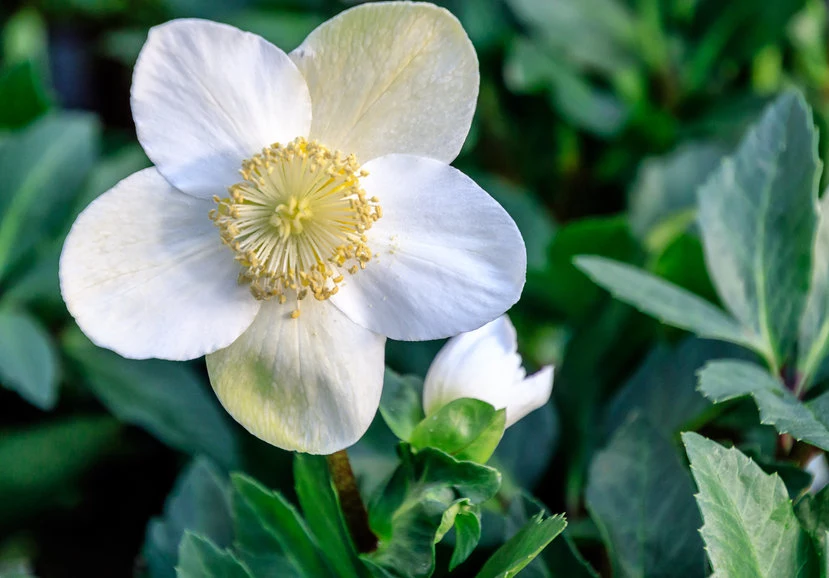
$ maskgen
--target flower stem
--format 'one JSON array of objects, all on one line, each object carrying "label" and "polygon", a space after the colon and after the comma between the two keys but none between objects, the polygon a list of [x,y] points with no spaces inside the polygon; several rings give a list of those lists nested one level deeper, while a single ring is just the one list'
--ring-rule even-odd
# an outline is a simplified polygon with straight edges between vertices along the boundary
[{"label": "flower stem", "polygon": [[350,533],[357,549],[361,553],[367,553],[375,551],[378,545],[378,540],[368,524],[368,514],[359,492],[346,450],[342,450],[326,456],[331,477],[337,492],[342,510]]}]

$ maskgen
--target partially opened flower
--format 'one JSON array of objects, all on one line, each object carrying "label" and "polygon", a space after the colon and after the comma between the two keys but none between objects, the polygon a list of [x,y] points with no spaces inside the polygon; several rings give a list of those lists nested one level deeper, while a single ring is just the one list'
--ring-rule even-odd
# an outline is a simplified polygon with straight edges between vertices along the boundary
[{"label": "partially opened flower", "polygon": [[441,349],[428,370],[424,383],[423,403],[426,414],[432,414],[450,401],[461,398],[472,398],[484,401],[499,409],[506,408],[506,427],[510,426],[531,412],[547,403],[552,392],[554,372],[553,366],[547,366],[527,378],[518,350],[516,332],[508,317],[504,315],[480,328],[454,337]]},{"label": "partially opened flower", "polygon": [[358,6],[321,25],[290,55],[261,38],[225,25],[199,20],[178,20],[152,29],[135,67],[131,103],[139,141],[156,167],[133,174],[96,200],[78,217],[65,244],[60,266],[61,289],[68,308],[86,334],[96,343],[131,358],[190,359],[205,355],[212,385],[225,408],[254,435],[283,448],[326,454],[350,445],[363,434],[377,409],[382,385],[385,337],[407,340],[434,339],[473,329],[498,316],[517,300],[524,283],[526,258],[522,238],[507,213],[470,179],[448,165],[457,155],[471,124],[479,82],[475,52],[458,21],[446,11],[429,4],[389,2]]}]

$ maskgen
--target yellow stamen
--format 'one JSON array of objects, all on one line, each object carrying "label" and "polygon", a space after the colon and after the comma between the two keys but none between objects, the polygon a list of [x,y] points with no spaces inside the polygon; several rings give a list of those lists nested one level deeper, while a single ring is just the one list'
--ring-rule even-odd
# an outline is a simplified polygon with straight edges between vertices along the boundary
[{"label": "yellow stamen", "polygon": [[295,320],[299,315],[298,303],[310,293],[318,300],[327,299],[338,291],[345,270],[353,274],[366,267],[372,257],[365,233],[382,214],[378,199],[367,197],[358,180],[367,175],[354,156],[331,150],[316,142],[300,137],[285,145],[274,144],[244,162],[241,169],[242,181],[230,187],[227,198],[213,197],[218,206],[208,215],[218,228],[221,240],[236,253],[235,259],[242,265],[239,281],[249,283],[252,294],[261,301],[277,297],[278,303],[285,303],[290,296],[298,305],[291,315]]}]

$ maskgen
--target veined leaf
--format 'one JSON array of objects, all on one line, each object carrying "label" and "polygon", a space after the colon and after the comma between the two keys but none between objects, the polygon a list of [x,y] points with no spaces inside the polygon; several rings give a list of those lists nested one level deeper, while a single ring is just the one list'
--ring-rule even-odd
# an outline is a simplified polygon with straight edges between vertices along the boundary
[{"label": "veined leaf", "polygon": [[805,441],[820,448],[829,449],[829,392],[823,394],[817,398],[808,402],[801,402],[776,378],[759,366],[745,361],[715,361],[706,365],[699,373],[699,390],[712,401],[721,402],[748,395],[752,396],[757,404],[762,423],[773,425],[780,433],[788,433],[797,439]]},{"label": "veined leaf", "polygon": [[638,268],[599,257],[587,256],[580,256],[575,259],[575,264],[598,284],[608,290],[617,298],[656,318],[665,323],[693,332],[699,336],[733,342],[754,349],[759,348],[759,342],[743,331],[734,319],[710,303],[687,291],[673,285]]},{"label": "veined leaf", "polygon": [[706,564],[703,545],[698,533],[701,519],[694,503],[692,481],[673,446],[663,434],[639,417],[619,428],[607,447],[595,456],[590,467],[589,482],[586,492],[587,507],[609,540],[616,576],[632,578],[647,578],[661,576],[704,577]]},{"label": "veined leaf", "polygon": [[801,375],[802,385],[807,387],[815,373],[829,353],[829,194],[824,194],[819,203],[819,219],[815,241],[810,286],[805,308],[800,322],[798,368]]},{"label": "veined leaf", "polygon": [[801,552],[806,537],[795,517],[785,486],[778,476],[765,474],[755,463],[734,448],[728,449],[695,433],[686,433],[682,436],[691,464],[692,472],[699,490],[697,499],[704,521],[701,532],[715,575],[731,578],[807,578],[806,562]]},{"label": "veined leaf", "polygon": [[767,108],[761,119],[748,133],[733,156],[724,160],[720,167],[698,191],[699,219],[709,272],[723,302],[745,329],[762,343],[762,351],[776,371],[792,353],[809,286],[812,256],[812,246],[817,220],[816,202],[821,163],[817,153],[817,135],[808,106],[798,93],[790,92],[782,95]]},{"label": "veined leaf", "polygon": [[208,539],[187,531],[182,541],[179,553],[179,564],[176,570],[178,578],[255,578],[241,561],[228,551],[220,549]]},{"label": "veined leaf", "polygon": [[57,368],[59,361],[51,336],[36,319],[23,312],[4,310],[0,312],[0,376],[3,386],[18,392],[23,398],[41,409],[46,410],[53,408],[57,400],[58,379]]},{"label": "veined leaf", "polygon": [[563,531],[567,524],[562,514],[546,518],[543,513],[539,513],[530,520],[528,524],[496,551],[490,558],[475,578],[510,578],[514,576],[529,564],[554,539]]}]

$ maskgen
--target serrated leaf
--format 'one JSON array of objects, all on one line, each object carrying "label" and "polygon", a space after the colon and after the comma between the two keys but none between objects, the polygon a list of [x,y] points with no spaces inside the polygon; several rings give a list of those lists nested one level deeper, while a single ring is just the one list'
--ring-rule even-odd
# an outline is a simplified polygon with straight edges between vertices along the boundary
[{"label": "serrated leaf", "polygon": [[692,332],[701,337],[734,342],[753,349],[760,347],[759,342],[744,332],[734,319],[710,303],[691,293],[637,268],[600,257],[580,256],[574,260],[575,265],[583,271],[598,284],[608,290],[618,299],[663,322]]},{"label": "serrated leaf", "polygon": [[179,564],[175,571],[178,578],[255,578],[244,564],[229,551],[220,549],[208,539],[190,532],[186,532],[182,540],[179,552]]},{"label": "serrated leaf", "polygon": [[301,577],[308,578],[322,578],[335,576],[324,560],[324,556],[305,522],[294,507],[278,493],[272,492],[251,479],[241,474],[234,474],[231,479],[234,490],[247,504],[255,514],[258,522],[279,544],[285,557]]},{"label": "serrated leaf", "polygon": [[505,430],[506,414],[505,409],[497,410],[490,404],[480,400],[469,398],[459,398],[448,403],[422,421],[412,432],[409,441],[415,449],[433,447],[449,454],[459,460],[467,460],[485,463],[495,450]]},{"label": "serrated leaf", "polygon": [[785,487],[779,477],[767,475],[754,463],[735,448],[727,449],[697,434],[686,433],[682,436],[691,465],[692,472],[699,490],[697,501],[704,520],[701,532],[715,574],[736,578],[776,578],[784,576],[795,578],[806,578],[803,561],[799,559],[799,549],[804,536],[796,519]]},{"label": "serrated leaf", "polygon": [[562,514],[546,518],[542,512],[531,519],[528,524],[494,553],[477,575],[477,578],[510,578],[518,573],[543,551],[545,547],[563,531],[567,524]]},{"label": "serrated leaf", "polygon": [[0,172],[3,176],[0,186],[0,277],[6,276],[10,264],[51,229],[62,225],[73,197],[90,170],[97,156],[99,125],[93,116],[79,114],[64,114],[43,118],[23,132],[9,139],[0,150]]},{"label": "serrated leaf", "polygon": [[459,461],[445,453],[433,448],[426,448],[414,454],[406,443],[399,446],[401,464],[370,506],[370,525],[381,540],[377,551],[367,555],[366,559],[395,576],[418,577],[430,576],[434,569],[435,557],[434,543],[444,520],[444,514],[459,502],[477,506],[495,495],[500,485],[500,474],[491,467],[467,461]]},{"label": "serrated leaf", "polygon": [[229,480],[204,457],[196,457],[185,469],[179,477],[165,504],[163,517],[151,519],[148,526],[143,553],[150,575],[154,578],[174,577],[178,558],[179,546],[185,531],[189,530],[209,539],[220,548],[229,547],[233,539],[233,530],[230,512],[230,493]]},{"label": "serrated leaf", "polygon": [[699,390],[707,397],[716,403],[748,395],[752,396],[757,404],[762,424],[772,425],[781,433],[788,433],[797,439],[825,449],[829,449],[829,392],[823,394],[817,398],[808,402],[801,402],[777,379],[762,368],[752,363],[739,361],[717,361],[707,364],[699,373]]},{"label": "serrated leaf", "polygon": [[379,410],[384,420],[393,433],[401,440],[407,441],[415,428],[425,417],[422,402],[423,380],[415,375],[401,375],[386,367],[384,381]]},{"label": "serrated leaf", "polygon": [[324,553],[340,576],[347,578],[360,578],[368,575],[358,557],[347,528],[337,496],[332,484],[327,462],[324,457],[298,453],[294,457],[294,477],[300,506],[305,516],[307,523],[318,542],[324,545]]},{"label": "serrated leaf", "polygon": [[26,400],[43,410],[52,409],[57,401],[58,377],[58,356],[51,337],[37,319],[21,311],[1,310],[0,315],[0,376],[4,387],[16,391]]},{"label": "serrated leaf", "polygon": [[229,468],[235,465],[239,459],[235,432],[207,384],[185,364],[156,360],[137,361],[125,359],[114,353],[94,346],[78,329],[65,332],[62,340],[65,352],[82,370],[86,378],[86,383],[103,404],[123,421],[142,427],[168,445],[191,454],[206,454],[218,463]]},{"label": "serrated leaf", "polygon": [[817,154],[817,136],[809,107],[798,93],[788,92],[776,99],[742,141],[733,157],[727,158],[698,192],[699,219],[709,272],[723,302],[745,329],[762,344],[762,350],[773,367],[780,368],[792,352],[809,287],[812,246],[817,220],[816,203],[821,164]]},{"label": "serrated leaf", "polygon": [[824,194],[819,203],[819,220],[815,239],[810,286],[806,303],[800,323],[798,345],[799,350],[798,361],[798,369],[801,375],[802,385],[808,387],[814,375],[829,352],[829,195]]},{"label": "serrated leaf", "polygon": [[658,576],[704,577],[706,565],[702,542],[698,533],[701,520],[694,503],[692,482],[673,446],[661,433],[640,417],[620,427],[606,448],[597,454],[591,463],[586,494],[587,507],[609,540],[616,576],[639,578]]}]

